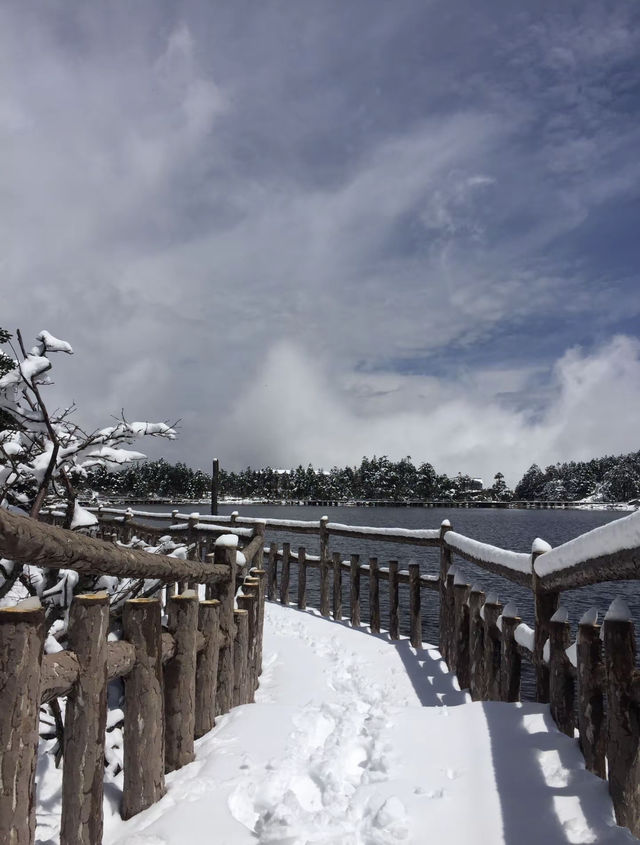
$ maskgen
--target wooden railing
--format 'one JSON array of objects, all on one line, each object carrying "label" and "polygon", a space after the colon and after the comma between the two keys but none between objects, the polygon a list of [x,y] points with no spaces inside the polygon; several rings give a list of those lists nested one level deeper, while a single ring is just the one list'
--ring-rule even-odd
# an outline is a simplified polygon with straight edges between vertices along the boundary
[{"label": "wooden railing", "polygon": [[[156,597],[130,599],[123,606],[121,640],[108,643],[110,611],[108,594],[101,592],[74,596],[69,609],[68,650],[44,655],[45,611],[29,600],[0,612],[0,843],[33,843],[35,832],[35,773],[40,705],[58,696],[67,696],[63,758],[61,843],[95,845],[102,841],[104,752],[108,680],[124,678],[124,742],[122,816],[127,819],[154,803],[165,793],[164,775],[194,760],[194,740],[212,729],[216,716],[237,705],[252,702],[262,666],[262,640],[266,572],[261,569],[263,537],[259,529],[238,555],[235,538],[220,540],[208,557],[186,561],[127,548],[0,511],[0,554],[15,561],[43,564],[88,574],[157,579]],[[172,595],[176,581],[193,587]],[[199,602],[197,587],[205,584],[206,599]],[[160,623],[163,609],[168,618],[165,630]],[[168,587],[164,603],[159,595],[164,585]]]},{"label": "wooden railing", "polygon": [[[294,554],[290,542],[270,543],[267,568],[260,576],[266,598],[290,604],[291,566],[297,566],[297,605],[305,610],[311,594],[317,595],[320,614],[342,620],[344,580],[348,581],[350,622],[356,627],[366,621],[374,633],[381,630],[381,581],[386,590],[389,637],[400,638],[400,589],[408,587],[410,640],[417,650],[422,646],[423,590],[438,593],[439,648],[445,660],[474,700],[517,701],[520,697],[522,659],[531,663],[536,675],[536,700],[549,703],[558,728],[572,737],[577,728],[587,768],[608,781],[618,822],[640,834],[640,768],[636,762],[640,748],[640,673],[635,666],[634,628],[625,608],[615,602],[604,620],[603,633],[593,612],[579,620],[576,643],[572,644],[568,615],[560,606],[561,591],[606,581],[640,577],[640,515],[617,520],[554,549],[536,539],[529,554],[514,552],[479,542],[455,532],[446,520],[439,529],[413,530],[350,526],[331,522],[325,517],[317,522],[226,516],[206,517],[195,514],[139,512],[102,508],[98,513],[100,535],[129,542],[133,535],[154,543],[164,534],[188,544],[190,561],[177,561],[82,537],[81,560],[61,551],[52,564],[97,573],[86,543],[112,549],[120,560],[104,570],[120,575],[126,567],[123,556],[141,554],[155,559],[148,571],[164,582],[206,583],[224,592],[228,627],[220,626],[223,641],[232,649],[231,631],[240,631],[244,623],[230,621],[231,569],[236,559],[225,559],[226,577],[219,568],[217,545],[211,562],[210,548],[216,537],[231,532],[247,543],[241,553],[260,566],[264,537],[279,532],[317,536],[320,554],[312,555],[301,545]],[[415,562],[402,571],[396,559],[381,567],[376,557],[365,563],[355,554],[346,559],[330,546],[333,537],[439,548],[439,575],[425,575]],[[500,604],[495,596],[467,583],[456,565],[456,556],[533,592],[535,627],[523,623],[513,603]],[[226,687],[218,669],[217,704],[243,700],[241,670],[223,653]],[[20,640],[13,611],[4,611],[0,628],[11,632],[5,643],[21,642],[24,653],[37,653],[36,620],[23,629],[32,633]],[[126,627],[123,649],[134,649],[138,664],[125,663],[129,678],[135,665],[148,666],[143,644],[149,641],[142,628]],[[34,680],[27,674],[22,688],[12,691],[15,712],[21,713],[22,701],[32,701]],[[3,533],[3,514],[0,510],[0,554],[16,560],[16,542]],[[80,669],[58,670],[67,679],[51,694],[61,694],[80,683]],[[369,620],[362,619],[362,584],[368,583]],[[144,803],[130,785],[128,800],[136,813]],[[182,618],[177,609],[189,606],[183,594],[169,618]],[[172,652],[168,640],[164,652],[176,661],[178,644]],[[126,562],[139,575],[141,565],[128,556]],[[156,800],[162,789],[153,785],[150,800]],[[229,692],[232,675],[239,692]],[[117,657],[107,654],[107,665],[115,664]],[[238,640],[238,653],[244,654],[245,645]],[[154,682],[149,668],[144,683]],[[161,654],[156,633],[155,655]],[[205,636],[195,638],[197,649]],[[5,743],[0,722],[0,743]],[[98,841],[78,838],[63,841]],[[165,693],[165,712],[170,712]],[[192,644],[184,648],[193,655]]]}]

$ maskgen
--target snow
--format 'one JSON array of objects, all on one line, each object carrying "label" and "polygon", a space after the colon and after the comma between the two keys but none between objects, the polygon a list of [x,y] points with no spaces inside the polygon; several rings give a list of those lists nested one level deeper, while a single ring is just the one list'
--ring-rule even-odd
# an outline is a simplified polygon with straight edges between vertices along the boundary
[{"label": "snow", "polygon": [[496,564],[515,571],[529,574],[531,570],[531,555],[524,553],[519,553],[507,550],[477,541],[452,531],[448,531],[444,536],[446,544],[454,550],[488,563]]},{"label": "snow", "polygon": [[636,511],[628,516],[603,525],[549,551],[537,558],[535,562],[535,571],[541,577],[550,573],[569,568],[588,560],[615,553],[622,550],[640,548],[640,511]]},{"label": "snow", "polygon": [[533,542],[531,552],[535,555],[542,554],[550,551],[552,548],[550,544],[544,540],[540,538],[536,538]]},{"label": "snow", "polygon": [[510,601],[504,608],[502,613],[502,617],[505,618],[513,619],[518,617],[518,608],[514,602]]},{"label": "snow", "polygon": [[46,352],[64,352],[68,354],[73,354],[73,350],[71,346],[68,342],[61,340],[57,338],[47,331],[43,330],[35,337],[39,344],[32,349],[32,354],[37,355],[41,355]]},{"label": "snow", "polygon": [[[385,528],[368,526],[358,526],[336,523],[327,523],[327,528],[329,532],[334,531],[347,531],[351,534],[356,535],[368,535],[381,537],[388,536],[392,536],[412,538],[417,540],[426,539],[435,540],[440,538],[440,531],[437,529],[419,529]],[[274,522],[270,519],[268,525],[270,525]]]},{"label": "snow", "polygon": [[627,603],[621,598],[617,597],[612,602],[604,617],[605,624],[608,621],[623,621],[628,622],[632,620],[631,612]]},{"label": "snow", "polygon": [[[628,832],[615,826],[606,783],[587,772],[576,742],[555,729],[547,705],[468,702],[433,646],[416,653],[405,639],[394,643],[306,613],[268,603],[264,645],[264,669],[255,704],[238,707],[218,720],[215,730],[196,742],[196,761],[167,777],[167,795],[149,809],[124,823],[116,814],[122,775],[107,780],[104,845],[207,845],[214,840],[227,845],[312,845],[317,842],[335,845],[467,845],[471,842],[528,845],[597,842],[606,845],[635,842]],[[59,810],[60,772],[41,760],[37,776],[41,799],[38,836],[57,841],[51,817]]]},{"label": "snow", "polygon": [[598,621],[598,611],[597,607],[592,607],[584,612],[579,621],[579,625],[596,625]]},{"label": "snow", "polygon": [[564,606],[559,606],[551,617],[550,621],[554,622],[567,623],[568,621],[568,611]]},{"label": "snow", "polygon": [[576,641],[565,650],[567,657],[572,665],[576,668],[578,664],[577,657],[577,642]]},{"label": "snow", "polygon": [[98,520],[96,516],[76,503],[75,504],[71,525],[71,529],[90,527],[98,524]]},{"label": "snow", "polygon": [[25,598],[17,602],[17,607],[21,610],[36,610],[41,608],[41,604],[40,599],[36,596],[30,596],[32,597]]},{"label": "snow", "polygon": [[534,652],[535,642],[535,631],[525,623],[521,623],[516,627],[514,635],[517,643],[531,652]]},{"label": "snow", "polygon": [[237,549],[238,540],[238,536],[233,534],[226,534],[218,537],[215,541],[215,547],[221,547]]},{"label": "snow", "polygon": [[247,562],[246,558],[242,552],[237,551],[236,554],[236,565],[240,567],[245,567]]}]

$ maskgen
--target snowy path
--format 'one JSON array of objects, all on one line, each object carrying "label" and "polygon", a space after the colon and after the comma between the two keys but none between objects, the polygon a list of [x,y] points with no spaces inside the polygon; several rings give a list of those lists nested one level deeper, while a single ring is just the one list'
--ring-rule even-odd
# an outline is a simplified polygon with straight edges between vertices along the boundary
[{"label": "snowy path", "polygon": [[387,845],[391,843],[535,843],[617,843],[638,841],[614,824],[605,783],[585,772],[576,743],[556,732],[541,705],[468,704],[434,649],[427,648],[417,657],[405,639],[398,644],[295,610],[268,604],[265,640],[265,668],[256,704],[238,708],[220,720],[214,732],[197,743],[197,762],[168,777],[168,794],[157,805],[126,823],[114,817],[107,821],[105,842],[135,845],[184,845],[253,843],[363,845]]}]

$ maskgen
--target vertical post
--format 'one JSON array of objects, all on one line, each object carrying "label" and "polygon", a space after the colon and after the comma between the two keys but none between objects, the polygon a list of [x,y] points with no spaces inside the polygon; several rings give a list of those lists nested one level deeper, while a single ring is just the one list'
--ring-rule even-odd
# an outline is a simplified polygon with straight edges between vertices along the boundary
[{"label": "vertical post", "polygon": [[258,618],[256,656],[256,686],[257,684],[257,679],[262,672],[263,635],[264,623],[265,601],[266,584],[267,574],[265,570],[261,569],[255,569],[251,572],[258,581]]},{"label": "vertical post", "polygon": [[421,594],[420,567],[417,562],[413,561],[408,564],[409,576],[410,623],[410,640],[413,647],[417,649],[421,648],[422,644]]},{"label": "vertical post", "polygon": [[125,700],[124,707],[124,778],[122,808],[122,819],[128,819],[160,799],[165,792],[164,775],[164,709],[161,632],[161,609],[159,599],[133,599],[125,602],[123,613],[123,637],[135,647],[135,665],[124,679]]},{"label": "vertical post", "polygon": [[233,707],[246,703],[247,657],[248,635],[248,611],[243,609],[234,610],[235,636],[233,658],[234,662],[233,683]]},{"label": "vertical post", "polygon": [[543,658],[544,645],[549,636],[549,622],[559,606],[559,592],[546,592],[541,589],[539,578],[535,571],[535,563],[537,559],[545,550],[549,550],[550,546],[542,540],[536,539],[533,544],[531,557],[532,575],[532,586],[534,597],[535,621],[534,644],[534,662],[536,678],[536,701],[543,703],[548,703],[550,694],[549,687],[550,678],[549,669]]},{"label": "vertical post", "polygon": [[627,613],[611,612],[617,610],[615,601],[604,620],[604,646],[607,684],[608,730],[607,755],[609,788],[618,825],[627,826],[636,837],[640,832],[640,804],[638,800],[638,753],[640,741],[637,708],[632,697],[632,682],[635,666],[635,644],[634,627]]},{"label": "vertical post", "polygon": [[592,623],[586,614],[580,621],[578,628],[577,644],[578,714],[578,723],[580,735],[580,742],[587,770],[592,772],[602,778],[606,778],[606,729],[603,691],[598,679],[602,665],[602,643],[600,637],[600,626],[596,624],[597,613]]},{"label": "vertical post", "polygon": [[109,599],[106,593],[90,594],[73,597],[69,612],[68,647],[77,657],[79,668],[78,678],[67,698],[65,717],[61,827],[60,838],[65,845],[90,845],[102,841],[103,825],[103,801],[104,757],[107,699],[107,638],[109,622]]},{"label": "vertical post", "polygon": [[323,561],[328,564],[329,558],[329,534],[327,529],[327,525],[329,520],[328,516],[322,516],[319,522],[320,552],[321,565]]},{"label": "vertical post", "polygon": [[560,731],[571,737],[574,737],[574,682],[567,669],[568,660],[566,650],[570,644],[570,623],[561,619],[552,618],[549,623],[550,647],[550,658],[549,662],[550,678],[550,707],[551,713]]},{"label": "vertical post", "polygon": [[217,586],[217,597],[220,601],[220,647],[218,663],[218,681],[216,697],[216,716],[229,711],[233,705],[233,691],[234,663],[233,656],[235,629],[233,614],[236,585],[236,547],[222,545],[219,538],[216,542],[214,557],[216,563],[226,565],[229,571],[229,577]]},{"label": "vertical post", "polygon": [[439,611],[439,649],[442,656],[448,663],[449,659],[448,650],[449,636],[449,624],[447,598],[447,575],[452,562],[451,550],[447,547],[445,539],[446,532],[451,530],[451,525],[449,520],[445,520],[441,523],[440,532],[440,568],[439,591],[440,602]]},{"label": "vertical post", "polygon": [[306,563],[306,552],[305,548],[301,546],[298,550],[298,608],[302,610],[306,610],[307,603],[306,584],[306,576],[307,572]]},{"label": "vertical post", "polygon": [[485,595],[478,586],[472,585],[469,595],[469,636],[470,690],[473,701],[484,700],[485,694],[484,659],[484,626],[481,616],[481,609],[484,603]]},{"label": "vertical post", "polygon": [[[329,569],[329,561],[327,556],[328,552],[327,543],[324,544],[324,553],[321,546],[320,575],[320,612],[323,617],[329,617],[330,613],[330,603],[329,598],[330,592]],[[323,520],[328,518],[323,517]],[[321,524],[322,527],[322,519]]]},{"label": "vertical post", "polygon": [[332,556],[333,576],[333,619],[340,621],[342,618],[342,577],[341,556],[340,552],[335,551]]},{"label": "vertical post", "polygon": [[0,712],[0,841],[17,845],[32,845],[35,837],[35,776],[38,746],[38,734],[40,699],[40,671],[45,635],[45,618],[43,609],[18,606],[0,609],[0,688],[2,692],[2,705]]},{"label": "vertical post", "polygon": [[244,704],[254,700],[255,686],[254,682],[253,661],[257,622],[256,616],[257,606],[257,597],[251,590],[251,584],[244,584],[245,593],[237,598],[238,608],[247,611],[247,633],[246,656],[244,660],[244,672],[240,692],[240,703]]},{"label": "vertical post", "polygon": [[371,632],[379,635],[381,626],[380,619],[379,584],[379,565],[377,557],[370,557],[369,562],[369,586],[370,590],[369,594],[370,602],[370,624]]},{"label": "vertical post", "polygon": [[268,559],[268,587],[267,596],[269,601],[274,601],[276,597],[277,583],[277,561],[278,551],[277,542],[273,541],[270,544]]},{"label": "vertical post", "polygon": [[258,686],[259,667],[258,662],[260,603],[260,578],[253,576],[245,578],[243,586],[243,593],[253,599],[251,606],[246,608],[250,610],[249,625],[248,666],[248,676],[247,689],[248,701],[252,702],[255,700],[254,693]]},{"label": "vertical post", "polygon": [[398,572],[398,561],[394,560],[389,562],[388,580],[389,590],[389,609],[390,613],[389,620],[389,635],[392,640],[397,640],[400,638],[399,625],[399,615],[398,611],[399,607]]},{"label": "vertical post", "polygon": [[501,635],[496,623],[502,611],[502,604],[497,601],[490,601],[488,596],[483,608],[484,622],[484,660],[485,694],[486,700],[501,701],[500,686],[501,646]]},{"label": "vertical post", "polygon": [[454,587],[456,571],[452,565],[448,570],[445,582],[446,591],[444,608],[445,614],[445,629],[447,633],[446,646],[446,650],[447,656],[446,661],[451,672],[457,673],[457,657],[456,640],[455,617],[455,592]]},{"label": "vertical post", "polygon": [[213,727],[215,722],[215,705],[218,669],[219,647],[219,625],[220,603],[218,599],[210,599],[200,603],[198,610],[198,628],[205,638],[205,644],[203,650],[197,655],[196,672],[196,699],[194,735],[197,739],[210,731]]},{"label": "vertical post", "polygon": [[219,458],[214,458],[212,464],[211,498],[211,515],[218,515],[218,496],[219,474]]},{"label": "vertical post", "polygon": [[280,596],[280,600],[281,604],[288,605],[289,601],[290,565],[290,542],[283,542],[282,567],[281,573]]},{"label": "vertical post", "polygon": [[[520,700],[521,658],[516,646],[515,635],[515,630],[521,622],[516,609],[507,605],[502,616],[502,641],[500,673],[500,700],[507,702],[516,702]],[[505,611],[509,614],[505,617]]]},{"label": "vertical post", "polygon": [[454,599],[454,625],[453,650],[455,654],[455,660],[456,672],[460,689],[468,689],[470,685],[469,630],[469,610],[467,600],[471,587],[456,576],[453,587]]},{"label": "vertical post", "polygon": [[196,698],[196,636],[198,624],[198,600],[195,594],[172,596],[167,602],[168,629],[175,641],[175,654],[167,663],[164,670],[165,700],[165,771],[170,772],[182,767],[195,759],[194,748]]},{"label": "vertical post", "polygon": [[350,620],[353,627],[360,626],[361,619],[360,590],[361,573],[360,566],[359,555],[353,553],[350,558]]}]

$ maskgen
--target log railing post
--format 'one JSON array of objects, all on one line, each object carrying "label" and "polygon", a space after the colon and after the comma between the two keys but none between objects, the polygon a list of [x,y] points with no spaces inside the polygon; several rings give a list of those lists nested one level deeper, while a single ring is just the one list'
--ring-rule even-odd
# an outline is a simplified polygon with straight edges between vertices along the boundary
[{"label": "log railing post", "polygon": [[392,640],[398,640],[400,637],[399,622],[399,600],[398,577],[398,560],[389,561],[388,579],[389,595],[389,635]]},{"label": "log railing post", "polygon": [[469,678],[470,668],[469,643],[469,611],[467,600],[471,586],[464,582],[461,576],[456,574],[453,587],[454,600],[453,649],[455,656],[455,669],[460,689],[468,689],[470,684]]},{"label": "log railing post", "polygon": [[253,701],[255,689],[253,664],[254,662],[254,647],[256,635],[256,626],[257,598],[256,594],[252,592],[252,584],[245,584],[243,588],[244,594],[237,597],[238,609],[247,611],[247,640],[244,677],[242,680],[242,686],[240,692],[240,703],[244,704]]},{"label": "log railing post", "polygon": [[578,723],[580,735],[580,742],[587,770],[592,772],[602,778],[606,778],[606,730],[603,689],[597,677],[602,667],[602,642],[600,638],[600,626],[596,624],[597,613],[590,618],[586,613],[580,621],[578,628],[577,645],[578,715]]},{"label": "log railing post", "polygon": [[258,661],[259,653],[259,645],[260,605],[260,578],[253,575],[245,579],[243,590],[246,595],[252,596],[254,600],[252,608],[253,616],[253,629],[250,622],[250,632],[253,631],[253,639],[249,641],[249,674],[248,691],[249,701],[253,702],[255,699],[254,693],[258,686],[258,678],[260,670]]},{"label": "log railing post", "polygon": [[549,663],[550,679],[550,706],[551,714],[560,731],[571,737],[574,735],[574,700],[575,688],[573,679],[567,669],[568,659],[566,653],[571,641],[570,625],[566,618],[566,612],[560,607],[549,623],[550,655]]},{"label": "log railing post", "polygon": [[302,610],[306,610],[307,603],[306,580],[307,573],[306,560],[306,551],[304,547],[300,546],[298,549],[298,608]]},{"label": "log railing post", "polygon": [[508,604],[503,611],[502,618],[501,660],[500,669],[500,701],[515,702],[520,701],[521,663],[521,658],[517,648],[515,637],[515,630],[521,622],[521,618],[517,614],[517,609],[512,604]]},{"label": "log railing post", "polygon": [[413,561],[408,564],[409,576],[409,594],[410,616],[410,640],[413,647],[417,649],[421,648],[422,642],[421,594],[420,571],[419,563]]},{"label": "log railing post", "polygon": [[204,635],[205,643],[203,650],[197,655],[196,674],[196,699],[194,735],[197,739],[210,731],[213,727],[215,722],[215,705],[217,683],[219,648],[219,625],[220,603],[218,599],[210,599],[200,603],[198,610],[198,629]]},{"label": "log railing post", "polygon": [[68,696],[65,714],[61,827],[60,838],[63,845],[91,845],[102,842],[103,824],[104,758],[107,699],[107,637],[109,625],[109,599],[106,593],[74,596],[69,610],[68,647],[76,656],[79,668],[78,678]]},{"label": "log railing post", "polygon": [[165,792],[164,773],[164,739],[165,735],[160,602],[156,599],[135,599],[125,602],[123,613],[123,637],[135,647],[135,664],[124,680],[125,697],[124,710],[124,744],[122,818],[128,819],[159,800]]},{"label": "log railing post", "polygon": [[369,562],[369,596],[370,618],[370,628],[372,633],[379,634],[381,626],[380,619],[379,580],[379,566],[377,557],[370,557]]},{"label": "log railing post", "polygon": [[253,569],[252,574],[258,581],[258,613],[257,632],[256,655],[256,686],[258,682],[258,678],[262,673],[263,634],[264,628],[265,598],[267,574],[264,569]]},{"label": "log railing post", "polygon": [[337,551],[332,554],[333,582],[333,619],[340,621],[342,618],[342,577],[341,554]]},{"label": "log railing post", "polygon": [[445,520],[441,523],[440,532],[440,568],[439,591],[440,602],[439,605],[439,649],[442,656],[448,664],[449,658],[448,651],[450,622],[448,614],[447,593],[447,575],[452,562],[451,550],[447,546],[445,540],[445,533],[452,529],[449,520]]},{"label": "log railing post", "polygon": [[473,701],[483,700],[485,696],[484,657],[484,625],[481,616],[481,611],[485,598],[484,592],[478,586],[472,585],[469,595],[469,675],[471,696]]},{"label": "log railing post", "polygon": [[330,559],[329,548],[329,535],[327,527],[329,520],[328,516],[321,516],[319,523],[320,553],[320,562],[328,563]]},{"label": "log railing post", "polygon": [[330,605],[329,556],[329,552],[328,548],[329,538],[326,526],[328,521],[328,517],[322,517],[320,521],[320,612],[323,617],[329,617],[330,613]]},{"label": "log railing post", "polygon": [[0,842],[12,845],[32,845],[35,838],[35,776],[37,759],[40,700],[40,672],[45,634],[45,615],[43,609],[20,605],[0,609],[0,688],[2,692],[2,705],[0,712]]},{"label": "log railing post", "polygon": [[235,635],[233,658],[234,662],[233,683],[233,706],[237,706],[246,703],[248,644],[248,611],[245,609],[239,609],[234,611]]},{"label": "log railing post", "polygon": [[537,539],[533,542],[531,559],[532,564],[532,588],[534,596],[535,621],[534,644],[534,662],[536,678],[536,701],[543,703],[549,703],[549,669],[543,658],[544,645],[549,637],[549,623],[559,604],[559,592],[546,592],[541,589],[540,581],[535,571],[535,560],[546,550],[550,548],[544,541]]},{"label": "log railing post", "polygon": [[495,599],[490,595],[483,606],[484,628],[484,658],[485,696],[486,700],[501,701],[500,688],[501,644],[500,632],[497,626],[497,620],[502,611],[502,605]]},{"label": "log railing post", "polygon": [[454,587],[456,571],[455,566],[450,566],[447,572],[445,584],[444,608],[446,639],[446,661],[450,671],[456,674],[457,668],[456,634],[455,627],[455,591]]},{"label": "log railing post", "polygon": [[229,576],[223,582],[217,585],[217,597],[220,601],[220,646],[218,664],[218,683],[216,697],[216,716],[229,711],[233,705],[234,661],[233,656],[235,629],[233,614],[236,585],[236,547],[223,545],[220,537],[216,542],[214,558],[216,564],[222,564],[228,566]]},{"label": "log railing post", "polygon": [[280,593],[280,603],[287,606],[289,603],[290,567],[290,542],[283,542],[282,561]]},{"label": "log railing post", "polygon": [[274,601],[276,597],[277,585],[277,572],[278,550],[277,542],[271,541],[268,556],[268,582],[267,597],[269,601]]},{"label": "log railing post", "polygon": [[616,600],[605,616],[604,627],[604,645],[607,685],[607,712],[608,730],[607,753],[609,789],[614,807],[616,819],[619,825],[628,827],[636,837],[640,832],[640,803],[638,799],[639,774],[638,769],[638,752],[640,744],[638,706],[632,699],[632,683],[635,666],[635,645],[634,626],[630,620],[627,607],[622,613],[622,603]]},{"label": "log railing post", "polygon": [[195,759],[194,746],[196,697],[196,671],[198,614],[199,615],[197,594],[190,592],[186,594],[170,597],[167,602],[168,629],[175,641],[175,652],[164,668],[165,715],[165,771],[170,772],[182,767]]},{"label": "log railing post", "polygon": [[360,590],[361,572],[359,555],[353,553],[350,558],[350,619],[352,627],[359,627],[361,622]]}]

